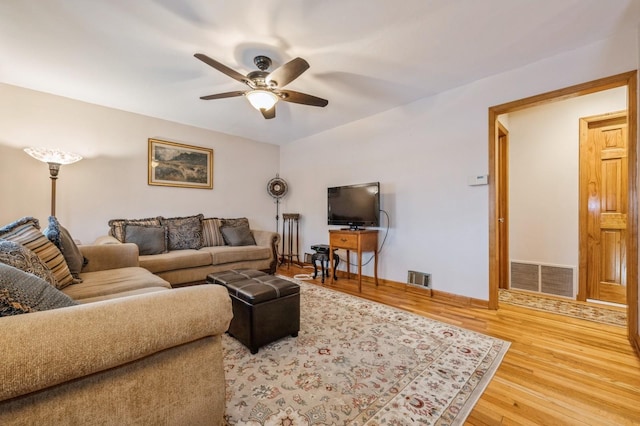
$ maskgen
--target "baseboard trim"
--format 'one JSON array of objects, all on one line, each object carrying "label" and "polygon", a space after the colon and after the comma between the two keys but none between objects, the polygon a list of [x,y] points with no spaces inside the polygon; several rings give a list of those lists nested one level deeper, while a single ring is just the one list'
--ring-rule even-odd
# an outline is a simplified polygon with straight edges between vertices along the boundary
[{"label": "baseboard trim", "polygon": [[633,347],[636,353],[636,355],[640,357],[640,336],[638,335],[631,335],[629,339],[631,344]]},{"label": "baseboard trim", "polygon": [[[379,286],[385,286],[397,289],[403,289],[408,292],[423,296],[429,297],[436,301],[459,307],[471,307],[485,309],[489,309],[489,301],[450,293],[434,289],[422,288],[404,283],[379,278],[378,281]],[[372,285],[376,285],[373,277],[363,275],[362,280],[363,284]],[[345,278],[346,280],[347,275],[346,271],[339,270],[337,274],[339,278]],[[352,271],[352,277],[354,275]],[[356,277],[357,280],[357,272]]]}]

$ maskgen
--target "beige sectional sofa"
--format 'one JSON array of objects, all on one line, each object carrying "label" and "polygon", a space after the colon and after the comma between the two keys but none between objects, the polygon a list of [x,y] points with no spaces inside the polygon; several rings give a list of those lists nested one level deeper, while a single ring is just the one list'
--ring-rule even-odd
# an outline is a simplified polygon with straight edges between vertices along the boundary
[{"label": "beige sectional sofa", "polygon": [[[222,425],[225,407],[225,385],[221,336],[228,328],[232,315],[230,299],[224,286],[204,285],[173,289],[167,281],[139,265],[138,246],[130,243],[78,246],[86,261],[75,282],[58,290],[30,270],[26,272],[4,262],[0,264],[0,282],[3,312],[11,315],[0,318],[0,339],[4,342],[0,367],[0,425],[58,425],[103,424],[152,425]],[[30,282],[36,281],[68,302],[65,307],[34,309],[6,299],[21,292],[20,279]],[[22,228],[28,228],[28,222],[0,230],[0,240],[8,245],[20,241],[36,250],[43,244],[26,242]],[[30,232],[39,226],[32,220]],[[11,309],[30,313],[16,315]],[[24,266],[22,257],[15,263]],[[21,256],[12,251],[14,259]]]}]

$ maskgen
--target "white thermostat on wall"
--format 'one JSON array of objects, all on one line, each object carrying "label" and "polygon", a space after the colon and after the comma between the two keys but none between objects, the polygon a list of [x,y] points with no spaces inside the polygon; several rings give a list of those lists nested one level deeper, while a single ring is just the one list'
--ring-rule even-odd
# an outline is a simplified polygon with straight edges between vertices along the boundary
[{"label": "white thermostat on wall", "polygon": [[488,175],[476,175],[472,176],[469,176],[467,180],[468,185],[471,186],[487,185],[488,183]]}]

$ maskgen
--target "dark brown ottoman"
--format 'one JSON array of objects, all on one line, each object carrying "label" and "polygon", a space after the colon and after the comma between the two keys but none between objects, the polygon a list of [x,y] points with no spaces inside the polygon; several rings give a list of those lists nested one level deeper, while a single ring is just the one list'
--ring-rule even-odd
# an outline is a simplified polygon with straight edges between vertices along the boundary
[{"label": "dark brown ottoman", "polygon": [[297,337],[300,326],[300,286],[294,283],[256,270],[246,269],[239,269],[209,274],[206,282],[222,285],[226,287],[232,300],[233,316],[228,333],[249,348],[252,354],[257,353],[260,347],[289,335]]}]

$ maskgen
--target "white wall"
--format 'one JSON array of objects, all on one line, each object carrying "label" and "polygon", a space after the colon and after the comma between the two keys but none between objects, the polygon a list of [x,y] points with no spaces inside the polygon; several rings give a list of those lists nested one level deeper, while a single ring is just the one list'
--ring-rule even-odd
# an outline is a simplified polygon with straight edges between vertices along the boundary
[{"label": "white wall", "polygon": [[[46,227],[50,206],[50,185],[48,166],[32,158],[21,150],[28,146],[56,147],[81,154],[85,159],[72,165],[62,166],[57,184],[56,216],[75,238],[86,244],[107,233],[107,220],[115,218],[135,218],[161,215],[168,217],[202,213],[206,216],[230,217],[247,216],[253,228],[275,230],[275,206],[266,192],[266,183],[279,171],[279,147],[202,129],[94,105],[0,83],[0,224],[5,224],[23,216],[34,216]],[[147,185],[147,141],[150,137],[214,149],[214,190],[151,186]]]},{"label": "white wall", "polygon": [[626,95],[627,87],[621,87],[610,90],[531,108],[509,114],[508,129],[509,133],[509,238],[510,259],[516,260],[577,267],[579,251],[579,118],[627,109]]},{"label": "white wall", "polygon": [[[488,173],[488,107],[635,69],[638,63],[638,35],[634,32],[621,35],[508,72],[478,81],[456,89],[286,145],[281,150],[281,176],[291,182],[291,190],[284,202],[284,211],[301,213],[301,251],[309,251],[310,244],[327,242],[326,207],[326,188],[334,185],[374,181],[381,181],[382,206],[391,216],[391,229],[381,257],[379,276],[393,281],[406,282],[408,269],[432,273],[434,288],[446,292],[488,300],[488,186],[472,187],[467,185],[467,176]],[[368,264],[364,272],[372,276],[372,268]]]}]

